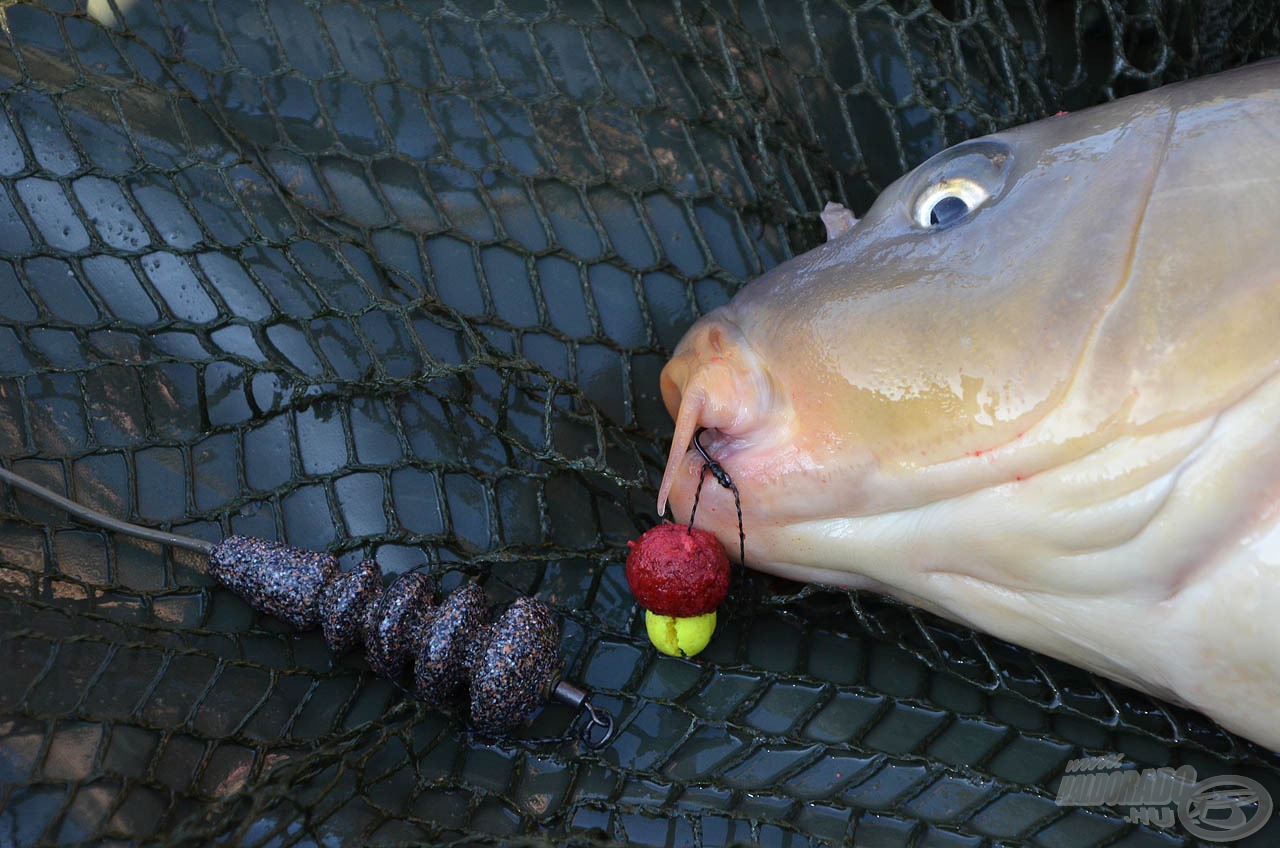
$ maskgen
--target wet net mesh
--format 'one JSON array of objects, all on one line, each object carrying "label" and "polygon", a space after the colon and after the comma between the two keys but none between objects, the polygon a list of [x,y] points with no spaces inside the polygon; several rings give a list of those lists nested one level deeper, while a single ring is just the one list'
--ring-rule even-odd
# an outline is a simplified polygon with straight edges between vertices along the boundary
[{"label": "wet net mesh", "polygon": [[[657,395],[657,373],[686,326],[755,275],[821,239],[816,212],[832,197],[861,212],[887,182],[940,148],[980,133],[1280,52],[1280,15],[1271,2],[918,2],[590,0],[420,3],[253,0],[54,0],[39,7],[0,0],[0,456],[10,468],[120,517],[213,539],[235,531],[338,552],[347,566],[370,554],[390,573],[425,568],[449,588],[476,574],[496,601],[534,594],[563,614],[568,673],[620,718],[621,735],[606,751],[475,740],[451,716],[423,710],[352,657],[332,659],[318,634],[292,634],[212,584],[197,557],[85,528],[23,495],[0,494],[0,844],[369,845],[575,839],[578,843],[969,846],[1002,844],[1155,846],[1191,844],[1183,833],[1127,823],[1115,810],[1057,808],[1053,793],[1068,758],[1115,750],[1132,763],[1254,775],[1280,796],[1280,762],[1188,713],[878,598],[760,581],[738,593],[712,646],[696,663],[659,656],[648,645],[621,572],[624,542],[648,526],[670,423]],[[527,733],[558,732],[569,714],[551,707]]]}]

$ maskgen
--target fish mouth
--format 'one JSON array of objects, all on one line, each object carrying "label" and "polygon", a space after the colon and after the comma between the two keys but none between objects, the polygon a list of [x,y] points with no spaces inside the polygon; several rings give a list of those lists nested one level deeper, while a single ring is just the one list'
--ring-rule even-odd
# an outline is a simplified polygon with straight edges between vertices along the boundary
[{"label": "fish mouth", "polygon": [[[694,440],[702,433],[704,449],[724,449],[718,434],[737,439],[757,431],[777,413],[778,397],[771,378],[739,327],[724,315],[712,313],[690,330],[663,371],[660,383],[664,402],[675,421],[675,428],[657,499],[657,512],[663,514],[678,472],[691,453],[705,463]],[[707,453],[711,460],[720,460],[716,453]]]},{"label": "fish mouth", "polygon": [[673,439],[664,473],[660,504],[664,507],[673,500],[683,505],[690,504],[696,493],[700,498],[700,504],[704,504],[722,490],[732,503],[732,489],[737,489],[745,507],[748,497],[759,493],[757,483],[767,480],[777,483],[787,474],[787,459],[797,453],[787,431],[775,426],[752,428],[740,435],[716,427],[698,426],[687,440]]},{"label": "fish mouth", "polygon": [[677,452],[665,481],[669,484],[671,514],[676,521],[689,519],[696,500],[700,525],[704,520],[719,524],[713,516],[732,513],[732,535],[737,536],[737,508],[761,515],[767,514],[776,496],[762,487],[761,483],[778,485],[786,476],[786,470],[777,468],[777,459],[793,452],[768,440],[774,434],[756,433],[762,439],[740,438],[712,427],[695,431],[695,436],[683,452]]},{"label": "fish mouth", "polygon": [[[665,490],[660,494],[659,507],[664,511],[669,504],[673,520],[682,521],[677,503],[687,505],[691,514],[693,498],[698,498],[701,505],[705,505],[708,484],[719,489],[716,476],[711,473],[710,462],[714,462],[729,480],[733,479],[732,474],[723,465],[722,439],[718,437],[717,431],[707,428],[702,428],[695,431],[683,452],[677,450],[674,443],[663,479]],[[683,517],[683,523],[687,523],[694,516],[690,514]],[[694,487],[692,492],[688,491],[690,485]]]},{"label": "fish mouth", "polygon": [[[732,442],[717,431],[705,429],[696,432],[692,444],[676,459],[674,472],[667,478],[670,483],[670,513],[673,520],[710,532],[719,539],[731,560],[741,564],[745,552],[740,549],[740,532],[744,532],[742,512],[749,497],[738,489],[738,479],[746,474],[735,475],[731,469],[737,453],[726,448]],[[704,451],[697,450],[700,443]]]}]

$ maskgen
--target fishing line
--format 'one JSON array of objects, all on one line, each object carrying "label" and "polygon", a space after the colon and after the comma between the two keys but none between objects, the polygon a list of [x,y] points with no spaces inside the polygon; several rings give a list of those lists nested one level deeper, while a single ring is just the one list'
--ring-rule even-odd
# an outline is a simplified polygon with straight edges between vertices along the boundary
[{"label": "fishing line", "polygon": [[79,503],[0,466],[0,480],[12,487],[26,492],[55,505],[71,515],[87,523],[130,536],[192,551],[209,556],[216,546],[204,540],[145,527],[118,519]]},{"label": "fishing line", "polygon": [[704,427],[696,430],[692,442],[705,463],[702,467],[688,524],[691,534],[702,489],[707,473],[710,472],[714,479],[724,488],[731,490],[735,501],[740,545],[740,565],[745,568],[745,535],[739,490],[729,474],[722,464],[710,457],[700,442],[700,436],[708,429]]},{"label": "fishing line", "polygon": [[[377,561],[367,559],[345,573],[331,554],[297,548],[274,541],[234,535],[216,543],[133,524],[88,507],[0,466],[0,481],[58,507],[79,520],[118,533],[207,555],[207,572],[257,610],[283,620],[299,630],[321,629],[330,649],[339,654],[363,642],[369,667],[401,690],[435,708],[462,706],[473,730],[491,738],[525,725],[547,700],[562,701],[576,710],[565,734],[537,739],[508,738],[526,746],[578,740],[595,749],[607,747],[616,733],[612,714],[590,703],[588,693],[561,678],[560,623],[549,607],[535,599],[520,596],[500,615],[493,619],[484,591],[473,578],[435,602],[433,581],[421,572],[406,572],[386,587]],[[412,691],[397,679],[412,670]]]}]

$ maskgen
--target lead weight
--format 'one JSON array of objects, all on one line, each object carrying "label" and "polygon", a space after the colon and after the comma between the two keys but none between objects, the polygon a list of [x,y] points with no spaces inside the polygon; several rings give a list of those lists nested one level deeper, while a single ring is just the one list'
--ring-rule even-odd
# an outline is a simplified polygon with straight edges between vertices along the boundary
[{"label": "lead weight", "polygon": [[393,679],[399,677],[412,657],[418,640],[424,609],[432,603],[432,591],[428,577],[417,572],[400,576],[375,603],[370,604],[365,618],[364,635],[367,662],[374,673]]},{"label": "lead weight", "polygon": [[323,634],[330,649],[336,653],[342,653],[352,648],[361,641],[363,629],[370,606],[377,603],[383,594],[382,575],[379,565],[373,560],[365,560],[350,571],[333,574],[321,591],[319,601],[319,616]]},{"label": "lead weight", "polygon": [[214,546],[209,555],[209,574],[243,599],[256,610],[281,619],[299,630],[310,630],[319,624],[319,597],[331,574],[338,570],[337,560],[329,554],[301,549],[277,542],[257,538],[233,535]]},{"label": "lead weight", "polygon": [[431,588],[423,574],[403,576],[383,593],[379,566],[368,560],[343,575],[334,556],[255,538],[232,535],[218,544],[131,524],[79,505],[0,466],[0,480],[101,527],[209,556],[209,574],[247,601],[254,609],[281,619],[299,629],[315,628],[324,612],[326,641],[337,651],[354,644],[359,611],[365,609],[361,626],[371,670],[388,677],[398,677],[409,658],[422,665],[415,682],[421,696],[436,704],[458,693],[463,674],[471,684],[470,715],[474,728],[488,734],[501,734],[524,723],[551,696],[570,705],[577,711],[571,733],[538,742],[564,741],[575,738],[592,748],[602,748],[613,740],[615,724],[610,713],[591,704],[583,691],[560,680],[559,625],[552,611],[540,602],[525,598],[516,600],[494,626],[482,627],[486,615],[484,593],[472,583],[456,591],[442,614],[430,612]]},{"label": "lead weight", "polygon": [[420,644],[414,671],[414,689],[416,696],[436,708],[454,704],[460,698],[468,677],[467,656],[468,645],[484,631],[489,619],[486,596],[478,585],[467,583],[453,591],[438,607],[427,614],[421,629]]},{"label": "lead weight", "polygon": [[472,725],[480,732],[491,734],[505,733],[526,723],[542,704],[547,701],[560,675],[560,628],[555,616],[548,607],[536,600],[522,597],[515,600],[504,614],[480,636],[470,653],[470,717]]}]

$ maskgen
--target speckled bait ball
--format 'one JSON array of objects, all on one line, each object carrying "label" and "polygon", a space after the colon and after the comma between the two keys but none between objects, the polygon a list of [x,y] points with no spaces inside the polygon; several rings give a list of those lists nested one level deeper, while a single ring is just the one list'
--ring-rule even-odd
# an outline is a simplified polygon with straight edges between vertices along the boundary
[{"label": "speckled bait ball", "polygon": [[479,634],[476,648],[472,653],[470,715],[473,726],[482,733],[501,733],[524,724],[547,699],[559,676],[561,666],[559,624],[550,609],[538,601],[519,597],[485,634]]},{"label": "speckled bait ball", "polygon": [[432,603],[432,592],[429,580],[424,574],[410,573],[401,576],[388,588],[377,603],[370,604],[365,620],[364,637],[368,664],[375,673],[393,679],[399,677],[412,657],[417,646],[424,609]]},{"label": "speckled bait ball", "polygon": [[300,630],[313,629],[319,622],[319,596],[330,575],[338,569],[337,559],[328,554],[300,549],[272,541],[236,535],[227,538],[214,547],[210,555],[209,573],[257,610],[280,619]]},{"label": "speckled bait ball", "polygon": [[478,585],[467,583],[455,590],[434,610],[427,615],[421,630],[420,645],[414,672],[415,695],[434,708],[454,704],[461,695],[467,680],[468,669],[466,659],[468,645],[484,632],[489,619],[486,596]]},{"label": "speckled bait ball", "polygon": [[375,560],[365,560],[349,572],[335,573],[321,591],[319,602],[320,623],[329,648],[336,653],[342,653],[354,647],[360,642],[364,625],[370,605],[377,603],[383,593],[382,572]]}]

